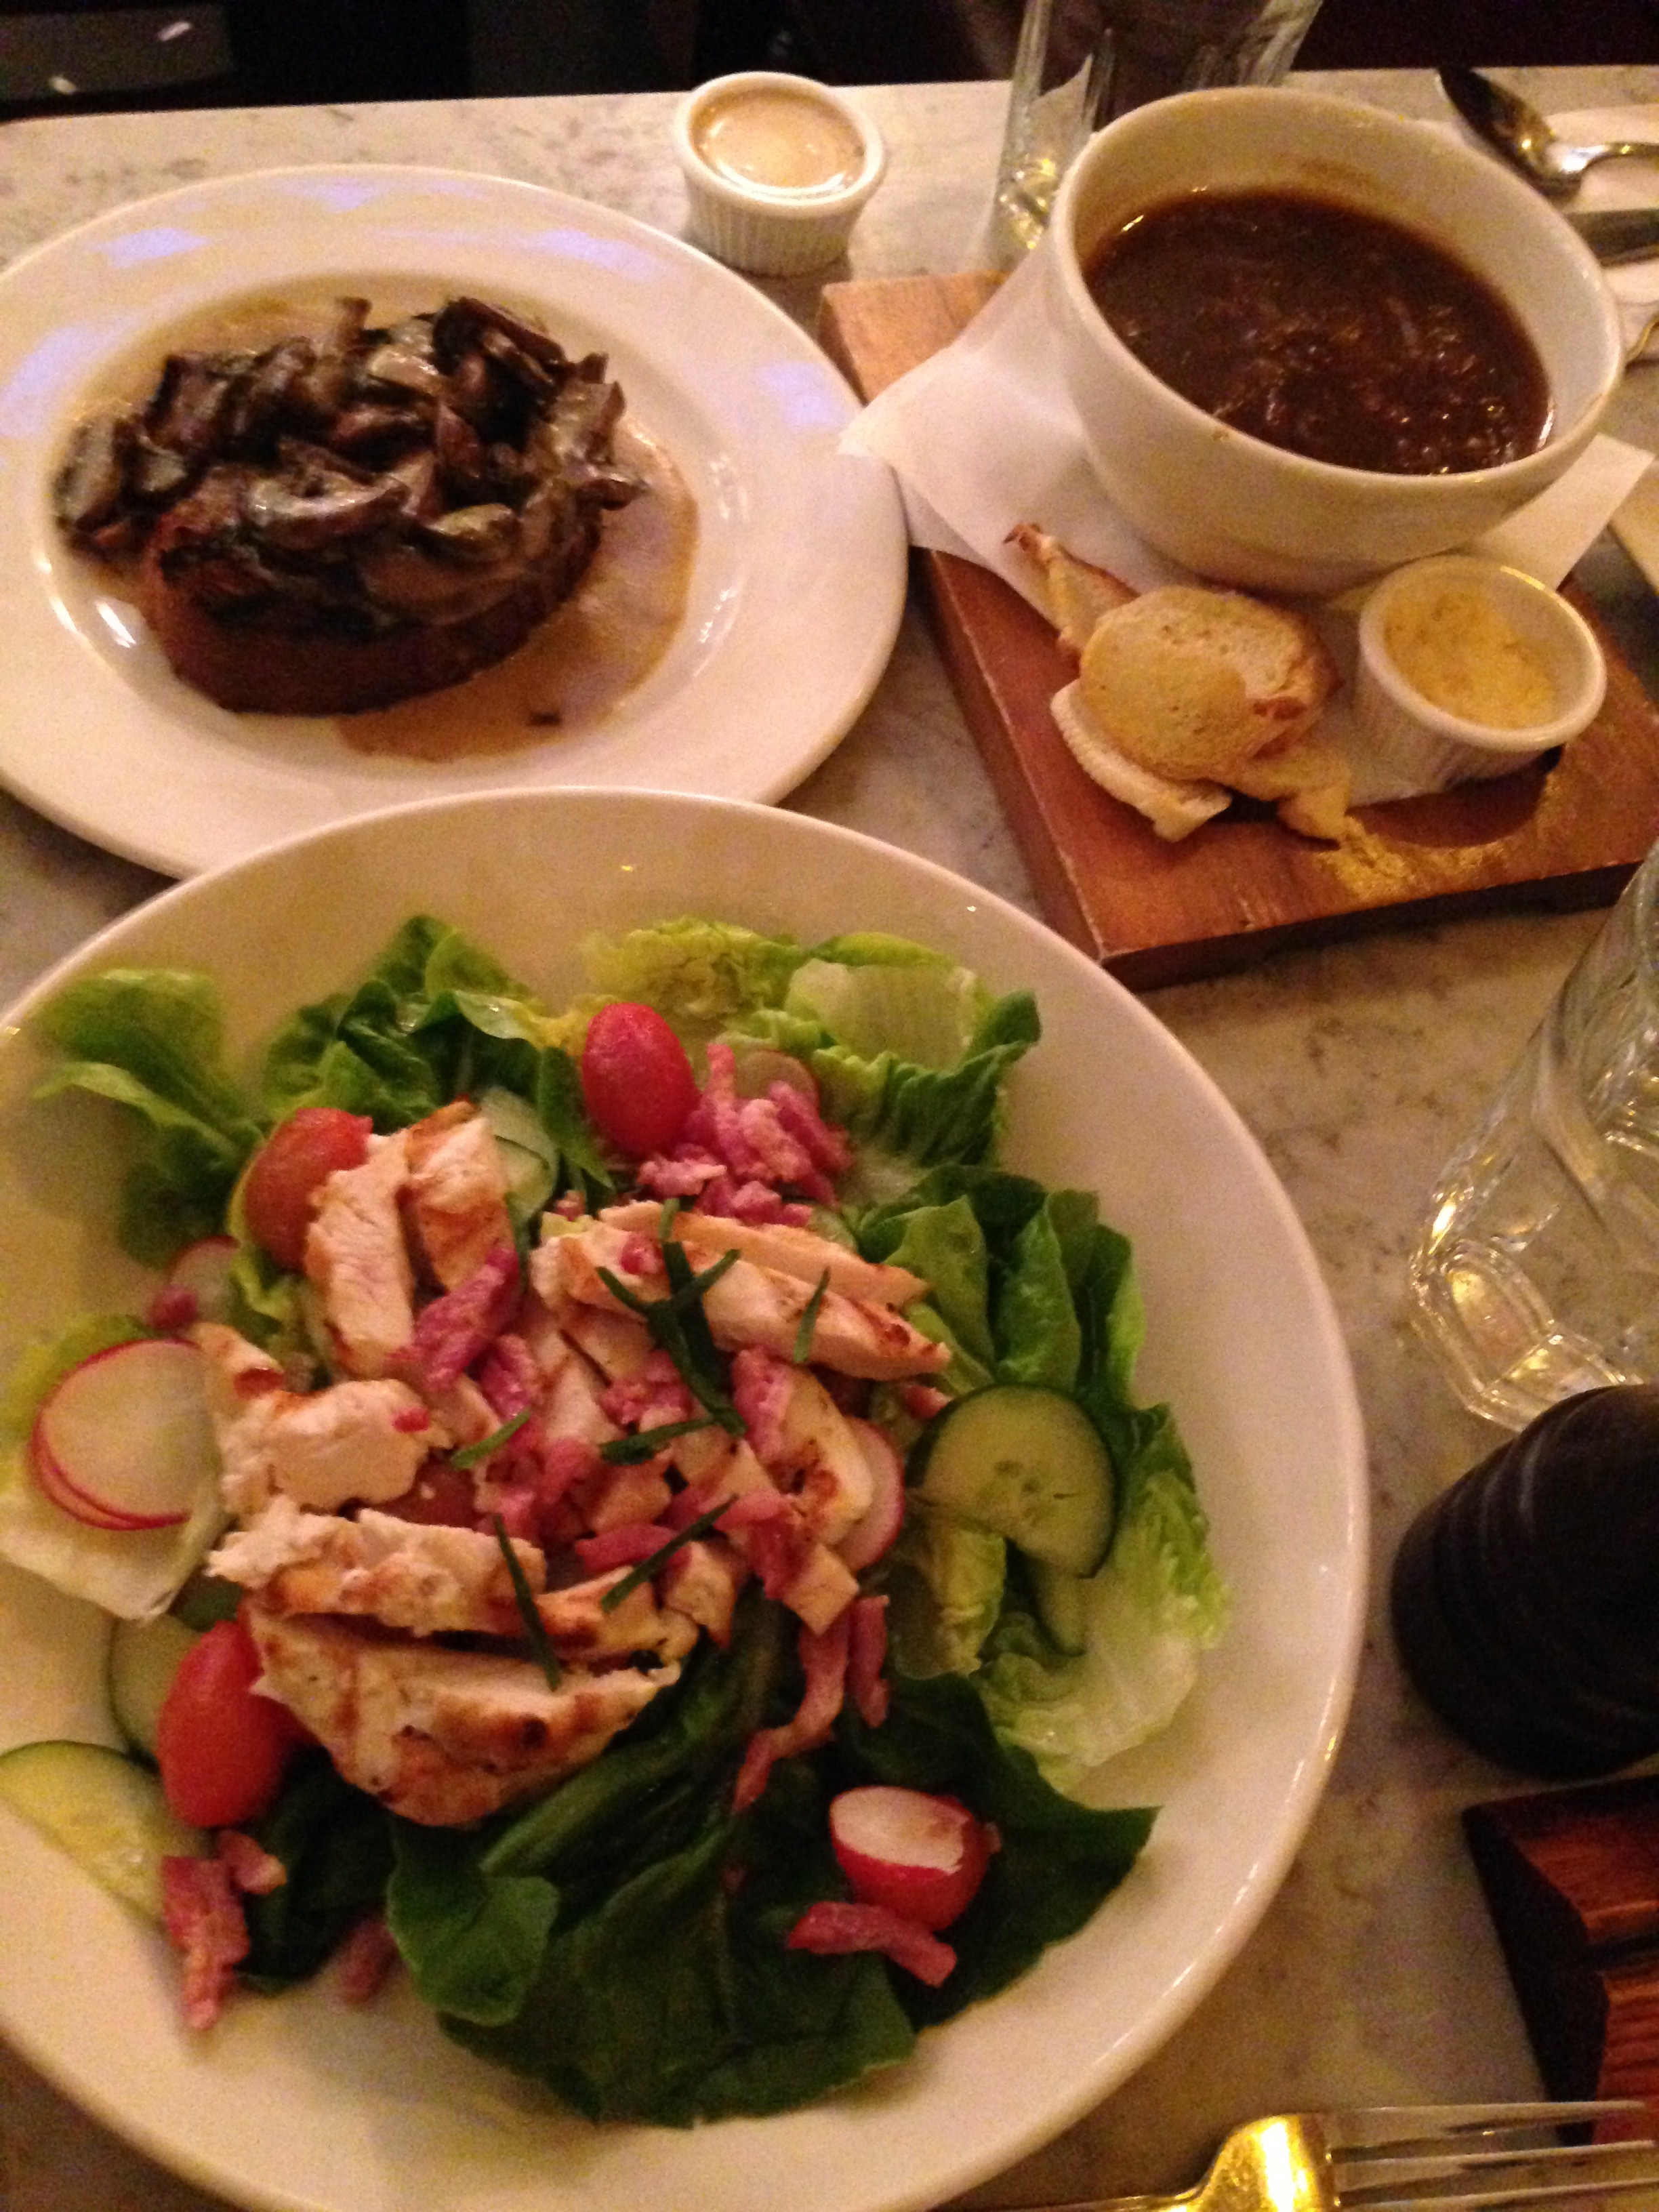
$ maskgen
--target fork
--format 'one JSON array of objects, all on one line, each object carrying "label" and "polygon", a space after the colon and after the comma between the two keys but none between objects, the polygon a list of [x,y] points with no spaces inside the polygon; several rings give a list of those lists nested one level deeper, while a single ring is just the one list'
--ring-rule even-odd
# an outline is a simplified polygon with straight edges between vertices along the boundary
[{"label": "fork", "polygon": [[1659,2206],[1659,2145],[1648,2137],[1596,2143],[1544,2142],[1552,2130],[1649,2112],[1639,2099],[1570,2102],[1382,2107],[1273,2116],[1241,2125],[1227,2136],[1203,2180],[1188,2191],[1002,2208],[1001,2212],[1484,2212],[1484,2208],[1600,2198],[1646,2188]]}]

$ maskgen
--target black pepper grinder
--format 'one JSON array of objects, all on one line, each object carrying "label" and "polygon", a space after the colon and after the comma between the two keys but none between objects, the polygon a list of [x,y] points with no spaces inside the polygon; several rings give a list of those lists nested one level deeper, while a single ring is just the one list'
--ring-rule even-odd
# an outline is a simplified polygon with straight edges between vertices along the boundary
[{"label": "black pepper grinder", "polygon": [[1394,1632],[1406,1669],[1425,1700],[1460,1737],[1497,1762],[1540,1779],[1583,1779],[1607,1773],[1659,1750],[1659,1385],[1628,1384],[1590,1390],[1559,1402],[1473,1469],[1416,1518],[1398,1549],[1390,1586]]}]

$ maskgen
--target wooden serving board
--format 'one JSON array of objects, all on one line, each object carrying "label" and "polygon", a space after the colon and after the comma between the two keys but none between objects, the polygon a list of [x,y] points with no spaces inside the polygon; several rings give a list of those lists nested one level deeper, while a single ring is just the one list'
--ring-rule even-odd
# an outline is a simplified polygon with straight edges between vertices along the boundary
[{"label": "wooden serving board", "polygon": [[[1608,902],[1659,833],[1659,714],[1581,595],[1567,592],[1600,634],[1608,659],[1608,695],[1599,719],[1555,762],[1482,785],[1356,811],[1364,833],[1336,848],[1285,830],[1269,809],[1243,800],[1180,843],[1170,844],[1083,774],[1054,727],[1048,701],[1073,676],[1046,622],[1000,577],[969,561],[924,551],[916,556],[951,679],[1052,926],[1133,988],[1144,988],[1238,969],[1273,951],[1404,920],[1531,902],[1567,908]],[[866,400],[956,337],[995,289],[994,275],[848,282],[824,290],[819,339]]]},{"label": "wooden serving board", "polygon": [[[1542,2075],[1551,2095],[1564,2098],[1644,2097],[1659,2112],[1659,1777],[1648,1777],[1505,1799],[1471,1808],[1463,1814],[1467,1836]],[[1651,2122],[1601,2124],[1608,2136],[1646,2132]]]}]

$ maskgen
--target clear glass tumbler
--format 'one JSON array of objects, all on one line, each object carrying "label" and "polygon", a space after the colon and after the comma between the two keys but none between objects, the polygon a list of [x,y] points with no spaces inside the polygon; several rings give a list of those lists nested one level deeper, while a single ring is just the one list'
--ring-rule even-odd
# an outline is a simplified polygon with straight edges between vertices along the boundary
[{"label": "clear glass tumbler", "polygon": [[1091,134],[1121,112],[1167,94],[1212,86],[1275,84],[1287,74],[1321,0],[1026,0],[1014,67],[1006,127],[995,190],[993,226],[1008,258],[1035,244],[1047,222],[1060,179]]},{"label": "clear glass tumbler", "polygon": [[1409,1269],[1412,1316],[1444,1364],[1456,1394],[1474,1412],[1516,1429],[1566,1395],[1606,1384],[1659,1381],[1659,845],[1635,872],[1479,1126],[1443,1170]]}]

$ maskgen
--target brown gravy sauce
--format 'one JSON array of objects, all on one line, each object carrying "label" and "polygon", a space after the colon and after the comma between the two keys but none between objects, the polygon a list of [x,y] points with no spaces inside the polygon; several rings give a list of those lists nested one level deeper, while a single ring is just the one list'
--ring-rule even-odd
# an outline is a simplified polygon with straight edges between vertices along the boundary
[{"label": "brown gravy sauce", "polygon": [[1496,465],[1536,450],[1549,429],[1551,395],[1534,344],[1498,295],[1439,246],[1388,219],[1307,194],[1264,191],[1199,191],[1147,210],[1107,240],[1085,272],[1091,297],[1124,343],[1160,380],[1221,422],[1267,442],[1327,463],[1395,474],[1455,473]]},{"label": "brown gravy sauce", "polygon": [[605,515],[600,548],[578,588],[512,655],[458,684],[380,708],[337,718],[333,725],[346,743],[361,752],[439,761],[520,750],[595,725],[655,667],[676,633],[685,609],[698,526],[695,501],[665,452],[626,417],[616,438],[617,453],[645,476],[648,490],[626,507]]},{"label": "brown gravy sauce", "polygon": [[[631,414],[625,416],[615,438],[617,455],[645,477],[647,490],[627,507],[605,515],[599,550],[577,590],[511,655],[462,683],[383,708],[331,719],[343,742],[360,752],[436,762],[525,750],[598,725],[661,660],[684,617],[699,528],[695,499],[668,452]],[[431,282],[398,287],[342,281],[324,291],[253,296],[208,312],[177,327],[166,349],[258,349],[289,334],[320,335],[336,297],[358,290],[372,297],[371,321],[381,324],[435,307],[447,294]],[[161,362],[152,345],[114,367],[87,410],[140,398],[153,388]],[[534,304],[503,298],[503,304],[544,321]]]}]

